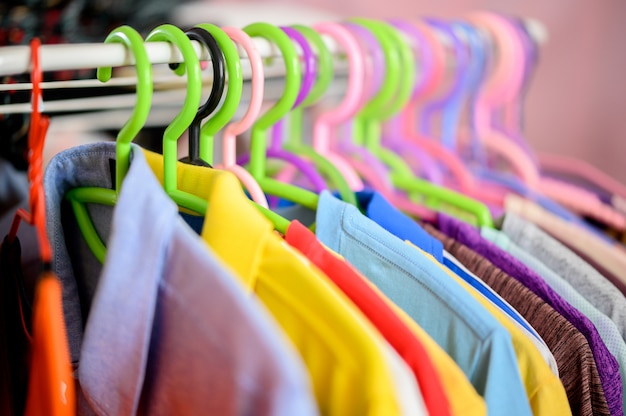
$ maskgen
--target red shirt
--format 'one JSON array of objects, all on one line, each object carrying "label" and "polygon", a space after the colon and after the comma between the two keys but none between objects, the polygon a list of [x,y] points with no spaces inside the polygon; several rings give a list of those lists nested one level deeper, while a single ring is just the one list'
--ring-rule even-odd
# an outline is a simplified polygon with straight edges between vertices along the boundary
[{"label": "red shirt", "polygon": [[311,231],[297,221],[292,221],[287,231],[285,238],[288,243],[302,253],[330,279],[353,302],[404,360],[413,372],[418,382],[423,399],[430,414],[437,415],[451,415],[450,405],[444,387],[434,366],[421,342],[396,314],[390,306],[376,293],[350,264],[326,250]]}]

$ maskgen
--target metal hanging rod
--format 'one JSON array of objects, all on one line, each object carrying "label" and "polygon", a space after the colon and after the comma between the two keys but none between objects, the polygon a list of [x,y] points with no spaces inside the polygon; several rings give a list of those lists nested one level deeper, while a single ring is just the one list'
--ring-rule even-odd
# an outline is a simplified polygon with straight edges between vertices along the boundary
[{"label": "metal hanging rod", "polygon": [[[109,66],[113,67],[131,65],[135,64],[131,53],[121,44],[87,43],[77,44],[66,44],[44,45],[40,46],[42,71],[75,70]],[[28,73],[31,69],[30,50],[29,46],[9,46],[0,48],[0,76]],[[150,62],[157,64],[173,63],[182,61],[182,56],[176,47],[166,42],[149,42],[145,44]],[[280,51],[268,40],[257,38],[252,39],[263,58],[280,57]],[[547,32],[544,26],[536,20],[529,19],[525,21],[532,35],[538,42],[543,43],[547,37]],[[209,60],[208,52],[196,41],[191,41],[194,48],[200,59]],[[335,53],[339,50],[333,39],[323,37],[330,51]],[[240,58],[246,60],[247,56],[243,48],[238,46]]]}]

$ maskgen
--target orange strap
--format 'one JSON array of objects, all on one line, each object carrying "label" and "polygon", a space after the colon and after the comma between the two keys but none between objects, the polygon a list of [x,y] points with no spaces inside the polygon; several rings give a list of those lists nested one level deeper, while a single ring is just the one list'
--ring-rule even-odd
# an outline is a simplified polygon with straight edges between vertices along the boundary
[{"label": "orange strap", "polygon": [[30,416],[74,416],[76,412],[75,382],[73,378],[62,307],[62,289],[60,281],[51,273],[47,271],[41,278],[37,286],[33,308],[31,362],[28,391],[25,415]]}]

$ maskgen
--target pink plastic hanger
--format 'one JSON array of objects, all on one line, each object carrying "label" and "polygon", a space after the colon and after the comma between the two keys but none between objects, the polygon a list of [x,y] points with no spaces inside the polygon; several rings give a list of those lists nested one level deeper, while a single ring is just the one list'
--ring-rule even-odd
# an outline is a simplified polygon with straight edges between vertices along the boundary
[{"label": "pink plastic hanger", "polygon": [[571,176],[577,176],[590,183],[610,193],[626,199],[626,186],[616,180],[588,163],[571,157],[561,155],[544,153],[538,153],[539,162],[542,168],[550,173],[570,175]]},{"label": "pink plastic hanger", "polygon": [[313,124],[313,149],[332,161],[343,175],[352,189],[356,191],[362,190],[364,185],[359,176],[347,160],[333,149],[330,144],[338,126],[355,115],[360,108],[364,77],[364,63],[361,56],[351,52],[358,47],[355,39],[350,35],[349,31],[337,23],[328,22],[316,24],[312,27],[321,34],[331,36],[346,51],[350,66],[346,93],[342,101],[337,107],[319,113]]},{"label": "pink plastic hanger", "polygon": [[[342,146],[337,147],[346,157],[351,166],[357,170],[370,186],[379,192],[399,209],[411,215],[426,219],[434,219],[434,213],[427,208],[416,204],[405,195],[395,191],[392,185],[385,165],[365,149],[350,143],[349,137],[345,137],[343,141],[335,141]],[[380,65],[384,58],[381,53],[377,61],[375,53],[372,57],[373,69],[367,78],[365,70],[366,52],[362,49],[357,37],[346,26],[350,26],[354,31],[352,24],[338,25],[333,23],[333,36],[346,52],[350,64],[349,71],[349,85],[347,93],[354,101],[354,110],[360,109],[368,98],[365,86],[380,87],[384,72],[384,65]],[[351,117],[356,116],[356,111],[351,111]],[[364,29],[360,25],[355,30]]]},{"label": "pink plastic hanger", "polygon": [[[581,160],[561,155],[544,153],[533,155],[523,137],[523,125],[522,121],[523,103],[525,96],[525,90],[519,93],[516,99],[506,104],[503,110],[504,126],[508,131],[520,136],[518,143],[528,148],[527,152],[531,158],[536,158],[544,176],[556,174],[558,180],[559,172],[567,177],[578,178],[585,183],[621,197],[626,197],[626,187],[608,175],[591,165]],[[525,69],[524,86],[527,86],[539,59],[538,54],[538,46],[521,19],[517,18],[511,20],[523,44],[525,55]]]},{"label": "pink plastic hanger", "polygon": [[479,137],[490,151],[504,158],[513,171],[528,187],[549,197],[580,214],[592,217],[619,230],[626,229],[626,218],[611,207],[604,204],[596,195],[583,189],[549,178],[542,178],[536,164],[514,141],[492,128],[491,120],[493,109],[512,101],[522,86],[524,73],[524,50],[519,36],[509,22],[501,16],[485,11],[471,14],[470,21],[490,31],[499,53],[499,58],[490,78],[477,99],[475,121]]},{"label": "pink plastic hanger", "polygon": [[474,121],[479,137],[488,148],[504,158],[514,173],[530,188],[536,189],[539,182],[539,173],[535,168],[534,163],[524,154],[519,154],[519,150],[516,145],[499,132],[492,128],[492,109],[513,99],[516,93],[520,89],[523,78],[523,53],[522,46],[504,19],[494,14],[486,12],[478,12],[470,15],[469,19],[472,23],[489,30],[499,54],[499,58],[491,73],[479,93],[476,101]]},{"label": "pink plastic hanger", "polygon": [[500,110],[500,121],[498,124],[519,146],[525,150],[526,154],[538,164],[538,163],[530,145],[523,136],[523,112],[524,108],[523,104],[528,90],[531,83],[533,73],[538,61],[538,48],[534,41],[528,32],[523,20],[520,18],[514,18],[508,17],[507,20],[513,28],[518,37],[521,42],[523,50],[523,75],[521,87],[513,99],[504,105]]},{"label": "pink plastic hanger", "polygon": [[[317,170],[313,162],[298,155],[287,151],[282,148],[283,123],[281,118],[272,126],[272,138],[269,146],[266,150],[266,155],[273,158],[282,159],[294,166],[306,177],[316,193],[319,193],[328,188],[324,179]],[[294,108],[301,104],[307,97],[314,83],[316,74],[316,62],[314,53],[305,37],[296,30],[289,27],[281,27],[280,29],[289,37],[291,41],[297,43],[302,51],[305,66],[298,94],[292,106]],[[247,152],[238,158],[237,164],[246,164],[250,159],[250,152]],[[275,205],[279,200],[271,196],[270,201]]]},{"label": "pink plastic hanger", "polygon": [[[352,138],[353,133],[352,126],[353,119],[350,119],[346,127],[345,134],[335,142],[337,148],[346,158],[352,166],[370,186],[386,195],[393,193],[393,188],[389,178],[388,170],[380,160],[366,149],[353,143]],[[364,83],[361,89],[361,108],[371,99],[380,88],[385,71],[383,54],[381,48],[368,48],[368,45],[376,45],[376,40],[368,30],[353,23],[343,23],[344,27],[354,34],[359,46],[353,53],[359,53],[364,64]],[[371,65],[367,65],[367,59],[368,53]]]},{"label": "pink plastic hanger", "polygon": [[265,208],[268,208],[268,203],[264,194],[256,180],[241,166],[236,163],[236,136],[243,133],[250,128],[260,113],[263,100],[264,90],[264,72],[262,59],[251,38],[244,32],[238,28],[230,27],[223,27],[222,30],[235,42],[239,43],[244,49],[249,58],[252,71],[251,82],[251,94],[250,103],[246,113],[239,121],[229,123],[224,129],[223,138],[223,162],[215,167],[217,168],[227,170],[235,174],[240,181],[245,187],[254,201]]}]

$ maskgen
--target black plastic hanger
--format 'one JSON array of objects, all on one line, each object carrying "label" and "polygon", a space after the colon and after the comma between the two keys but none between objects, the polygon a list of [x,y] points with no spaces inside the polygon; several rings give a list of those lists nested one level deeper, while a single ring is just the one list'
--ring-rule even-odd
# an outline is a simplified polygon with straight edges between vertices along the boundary
[{"label": "black plastic hanger", "polygon": [[[224,91],[225,85],[225,65],[223,53],[214,37],[207,31],[198,27],[194,27],[185,32],[189,39],[199,41],[208,51],[211,59],[213,70],[213,80],[212,89],[209,97],[205,103],[200,107],[188,130],[189,140],[189,155],[179,161],[189,164],[208,167],[212,167],[210,164],[200,158],[200,133],[202,120],[209,116],[218,106]],[[171,65],[172,69],[176,68],[178,64]]]}]

